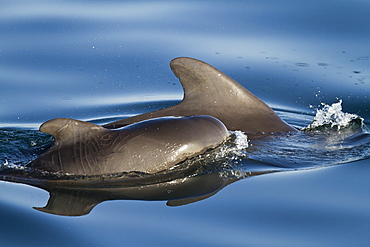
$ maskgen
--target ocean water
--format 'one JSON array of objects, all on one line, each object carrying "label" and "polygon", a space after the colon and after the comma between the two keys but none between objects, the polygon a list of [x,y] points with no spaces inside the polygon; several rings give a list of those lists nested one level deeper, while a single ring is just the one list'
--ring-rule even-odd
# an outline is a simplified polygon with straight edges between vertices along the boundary
[{"label": "ocean water", "polygon": [[[213,190],[201,183],[194,196],[200,196],[197,201],[185,200],[166,202],[165,196],[159,200],[133,200],[136,194],[98,192],[93,201],[86,190],[70,191],[49,189],[55,200],[49,213],[41,211],[49,199],[49,193],[29,179],[10,183],[4,175],[0,184],[0,237],[4,246],[50,246],[113,245],[142,246],[306,246],[367,246],[369,242],[370,212],[370,136],[366,126],[370,126],[370,65],[368,1],[215,1],[211,2],[189,1],[37,1],[3,1],[0,14],[0,164],[4,167],[18,167],[27,164],[43,152],[43,145],[52,142],[51,137],[36,130],[40,124],[50,119],[61,117],[73,118],[101,124],[176,104],[184,97],[181,85],[169,68],[169,61],[178,56],[193,57],[207,62],[233,78],[268,104],[289,124],[305,131],[278,136],[264,136],[252,142],[241,132],[232,133],[233,139],[212,156],[211,164],[217,167],[192,178],[212,182]],[[83,216],[63,216],[51,214],[73,206]],[[78,205],[96,205],[82,212]]]}]

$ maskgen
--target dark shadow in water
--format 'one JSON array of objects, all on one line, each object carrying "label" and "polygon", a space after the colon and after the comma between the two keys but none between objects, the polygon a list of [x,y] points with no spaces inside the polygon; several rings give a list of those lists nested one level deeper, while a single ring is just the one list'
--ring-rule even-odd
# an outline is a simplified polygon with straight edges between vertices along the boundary
[{"label": "dark shadow in water", "polygon": [[111,200],[135,200],[158,201],[167,201],[167,206],[180,206],[206,199],[212,196],[229,184],[248,177],[275,172],[270,170],[254,172],[230,171],[219,172],[221,171],[204,171],[205,167],[200,165],[198,161],[187,161],[188,165],[183,166],[175,171],[168,171],[151,174],[133,172],[122,174],[114,174],[102,176],[71,176],[42,173],[36,173],[32,171],[8,169],[0,174],[0,179],[7,181],[21,183],[37,187],[48,191],[50,195],[47,205],[43,207],[33,207],[40,211],[52,214],[67,216],[79,216],[88,214],[95,206],[104,201]]}]

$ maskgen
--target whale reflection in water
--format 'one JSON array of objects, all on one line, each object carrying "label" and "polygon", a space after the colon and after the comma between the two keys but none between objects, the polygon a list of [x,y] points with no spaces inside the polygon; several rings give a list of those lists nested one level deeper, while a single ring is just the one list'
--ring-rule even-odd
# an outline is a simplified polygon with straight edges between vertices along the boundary
[{"label": "whale reflection in water", "polygon": [[229,184],[244,178],[274,172],[270,170],[251,172],[239,172],[232,171],[201,173],[188,168],[196,162],[198,167],[202,166],[202,163],[207,161],[188,160],[183,168],[172,171],[161,172],[153,174],[133,172],[124,174],[116,174],[108,176],[93,176],[87,177],[55,175],[47,174],[27,175],[26,177],[23,170],[21,177],[14,173],[0,176],[2,180],[16,182],[31,185],[45,190],[49,192],[50,197],[46,206],[33,208],[46,213],[67,216],[79,216],[89,214],[92,209],[101,202],[111,200],[135,200],[158,201],[167,201],[167,206],[180,206],[206,199],[212,196]]},{"label": "whale reflection in water", "polygon": [[50,199],[45,207],[33,207],[37,210],[52,214],[71,216],[78,216],[87,214],[98,204],[104,201],[111,200],[135,200],[158,201],[167,201],[167,206],[180,206],[206,199],[212,196],[229,184],[249,176],[259,175],[272,172],[257,172],[242,176],[235,176],[231,173],[223,172],[217,172],[186,177],[158,183],[150,184],[139,184],[131,186],[120,186],[116,187],[104,186],[100,188],[89,189],[85,188],[49,188]]}]

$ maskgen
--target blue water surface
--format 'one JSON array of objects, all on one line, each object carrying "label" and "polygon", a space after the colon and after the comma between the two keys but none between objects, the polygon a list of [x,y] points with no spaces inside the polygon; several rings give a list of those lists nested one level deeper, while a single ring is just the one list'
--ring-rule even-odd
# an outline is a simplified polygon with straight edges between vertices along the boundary
[{"label": "blue water surface", "polygon": [[[316,107],[323,103],[332,104],[342,98],[343,111],[358,114],[368,126],[370,122],[370,97],[369,1],[268,1],[80,1],[19,1],[2,1],[0,11],[0,130],[19,130],[13,138],[17,141],[49,119],[63,117],[104,122],[153,110],[178,103],[182,99],[183,93],[180,83],[170,70],[169,63],[174,57],[185,56],[197,58],[211,64],[236,80],[275,109],[289,123],[302,129],[312,121]],[[115,245],[138,246],[365,246],[369,244],[370,214],[370,159],[365,154],[362,160],[324,168],[274,173],[244,179],[229,185],[208,199],[184,206],[168,207],[164,201],[155,202],[122,200],[102,202],[87,215],[78,217],[57,216],[37,211],[31,208],[44,206],[49,197],[46,191],[25,185],[0,181],[0,238],[3,246],[79,246],[83,245],[98,246]],[[3,141],[2,148],[15,155],[19,144]],[[24,139],[32,147],[35,138]]]}]

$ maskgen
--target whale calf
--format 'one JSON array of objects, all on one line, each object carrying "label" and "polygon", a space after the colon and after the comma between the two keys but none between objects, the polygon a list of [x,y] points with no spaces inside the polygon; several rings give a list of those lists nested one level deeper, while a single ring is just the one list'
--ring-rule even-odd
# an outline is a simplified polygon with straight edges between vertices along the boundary
[{"label": "whale calf", "polygon": [[113,129],[144,120],[154,118],[168,116],[184,116],[207,115],[213,116],[223,122],[229,130],[240,130],[249,133],[257,133],[264,132],[266,133],[295,131],[295,129],[283,121],[270,107],[238,83],[217,69],[206,63],[192,58],[184,57],[180,57],[172,60],[170,64],[173,73],[179,78],[184,90],[184,96],[182,102],[174,106],[128,118],[104,125],[105,128]]},{"label": "whale calf", "polygon": [[65,118],[54,119],[44,123],[40,127],[40,131],[50,134],[55,138],[55,144],[45,153],[32,162],[28,166],[35,170],[80,175],[99,175],[135,171],[149,173],[154,173],[171,168],[188,158],[193,157],[217,146],[229,137],[228,130],[222,122],[212,116],[177,117],[158,118],[129,125],[121,129],[111,130],[91,123]]}]

